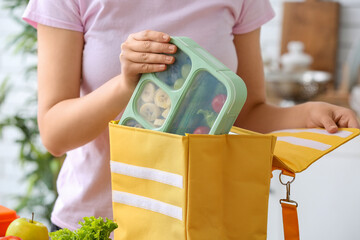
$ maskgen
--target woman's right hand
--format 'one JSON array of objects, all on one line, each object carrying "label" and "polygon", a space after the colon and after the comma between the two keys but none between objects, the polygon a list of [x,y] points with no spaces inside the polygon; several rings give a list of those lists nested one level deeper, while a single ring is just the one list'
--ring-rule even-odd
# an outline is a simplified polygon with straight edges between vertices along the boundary
[{"label": "woman's right hand", "polygon": [[121,72],[123,84],[134,89],[142,73],[158,72],[166,70],[166,65],[174,63],[175,59],[173,56],[165,55],[175,53],[177,49],[175,45],[169,43],[170,39],[169,35],[164,33],[150,30],[147,30],[136,33],[130,34],[126,41],[121,46],[120,63],[121,61]]}]

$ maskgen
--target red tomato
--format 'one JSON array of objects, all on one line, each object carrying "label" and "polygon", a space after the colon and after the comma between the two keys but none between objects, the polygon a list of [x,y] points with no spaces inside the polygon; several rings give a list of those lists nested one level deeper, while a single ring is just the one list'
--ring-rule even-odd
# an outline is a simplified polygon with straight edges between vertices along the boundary
[{"label": "red tomato", "polygon": [[210,128],[206,126],[201,126],[197,127],[194,131],[193,134],[208,134],[210,130]]},{"label": "red tomato", "polygon": [[0,240],[23,240],[21,238],[14,236],[8,236],[4,237],[0,237]]},{"label": "red tomato", "polygon": [[224,94],[219,94],[215,96],[212,101],[212,107],[215,112],[218,113],[220,112],[226,100],[227,96]]}]

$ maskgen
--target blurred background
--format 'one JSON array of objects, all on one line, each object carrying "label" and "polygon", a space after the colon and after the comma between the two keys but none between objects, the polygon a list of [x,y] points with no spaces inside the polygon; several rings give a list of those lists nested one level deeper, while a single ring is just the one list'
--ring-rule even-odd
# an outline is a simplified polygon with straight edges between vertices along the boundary
[{"label": "blurred background", "polygon": [[[341,0],[335,5],[314,6],[316,1],[308,1],[306,6],[292,5],[282,0],[270,0],[277,16],[262,28],[261,39],[266,78],[268,101],[281,106],[289,106],[309,100],[320,100],[352,108],[360,115],[360,79],[359,75],[360,57],[360,0]],[[36,31],[21,21],[21,17],[28,0],[1,0],[0,7],[0,205],[17,210],[19,215],[30,218],[32,210],[36,212],[39,220],[47,224],[56,195],[55,181],[63,158],[54,158],[40,144],[36,122]],[[304,183],[295,194],[304,196],[319,173],[323,181],[332,174],[339,172],[338,164],[339,158],[360,159],[359,146],[359,137],[356,142],[349,143],[349,147],[341,149],[328,157],[329,166],[314,166],[312,170],[301,175]],[[281,235],[282,229],[279,209],[270,207],[269,218],[269,239],[282,239]],[[351,223],[344,226],[338,224],[345,221],[347,216],[339,213],[338,222],[332,221],[333,225],[340,228],[350,236],[360,235],[359,229],[360,223],[359,217],[348,219]],[[305,239],[359,239],[338,236],[344,232],[332,233],[323,238],[319,234],[326,231],[326,221],[318,231],[305,226]],[[270,204],[283,196],[283,188],[277,183],[272,183],[272,193]],[[354,167],[350,167],[354,172],[344,171],[344,174],[356,176],[360,166],[358,162]],[[346,188],[352,196],[360,197],[356,186]],[[335,210],[338,205],[330,204],[328,210],[320,209],[319,215]],[[339,190],[345,187],[338,182],[335,189]],[[359,206],[353,211],[360,217]],[[339,175],[337,179],[353,180]],[[313,204],[309,197],[303,201]],[[325,1],[321,3],[334,3],[334,1]]]},{"label": "blurred background", "polygon": [[360,0],[323,1],[313,0],[295,1],[271,0],[272,4],[276,13],[276,17],[262,28],[262,45],[268,91],[268,98],[271,102],[285,106],[310,100],[322,100],[339,105],[353,108],[360,116],[359,76],[360,54]]},{"label": "blurred background", "polygon": [[37,107],[36,92],[36,66],[37,62],[36,51],[36,30],[21,20],[21,16],[29,0],[0,0],[0,7],[0,167],[0,205],[16,210],[21,217],[31,218],[31,212],[35,212],[35,219],[49,226],[49,221],[51,210],[57,195],[55,182],[63,158],[56,158],[47,152],[40,142],[36,116]]}]

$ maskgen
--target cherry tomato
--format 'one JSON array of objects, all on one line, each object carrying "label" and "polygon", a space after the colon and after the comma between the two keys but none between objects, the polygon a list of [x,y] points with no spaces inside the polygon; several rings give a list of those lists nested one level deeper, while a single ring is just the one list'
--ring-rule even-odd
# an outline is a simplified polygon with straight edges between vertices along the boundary
[{"label": "cherry tomato", "polygon": [[23,240],[21,238],[14,236],[8,236],[4,237],[0,237],[0,240]]},{"label": "cherry tomato", "polygon": [[212,107],[215,112],[218,113],[220,112],[226,100],[227,96],[224,94],[219,94],[215,96],[212,101]]},{"label": "cherry tomato", "polygon": [[208,134],[210,130],[210,128],[206,126],[201,126],[197,127],[194,131],[193,134]]}]

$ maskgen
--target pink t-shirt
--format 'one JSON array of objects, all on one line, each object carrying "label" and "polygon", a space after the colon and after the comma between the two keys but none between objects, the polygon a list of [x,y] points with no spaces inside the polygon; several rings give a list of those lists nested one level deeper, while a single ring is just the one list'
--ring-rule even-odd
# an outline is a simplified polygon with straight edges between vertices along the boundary
[{"label": "pink t-shirt", "polygon": [[[233,41],[234,34],[241,34],[255,30],[272,18],[274,13],[268,0],[157,0],[153,1],[145,0],[31,0],[23,16],[26,21],[35,27],[38,23],[54,27],[83,32],[85,41],[83,53],[83,68],[81,90],[81,96],[86,95],[120,73],[119,55],[121,43],[125,41],[129,34],[148,29],[165,32],[173,36],[189,36],[235,72],[237,67],[237,59]],[[99,216],[112,218],[112,209],[110,175],[108,131],[106,130],[94,140],[83,146],[68,152],[57,182],[59,195],[54,208],[51,219],[55,225],[73,230],[78,227],[78,222],[85,216]]]}]

